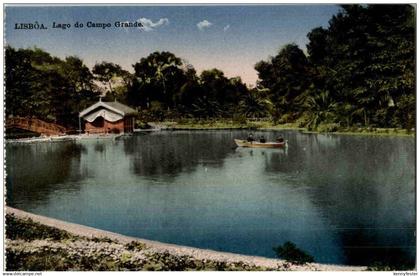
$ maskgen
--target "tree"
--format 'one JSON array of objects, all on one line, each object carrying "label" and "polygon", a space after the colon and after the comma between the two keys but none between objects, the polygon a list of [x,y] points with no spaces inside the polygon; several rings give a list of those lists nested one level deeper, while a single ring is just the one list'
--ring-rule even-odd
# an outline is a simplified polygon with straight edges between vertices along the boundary
[{"label": "tree", "polygon": [[71,110],[70,114],[65,115],[73,119],[71,124],[76,125],[78,124],[77,119],[78,115],[77,113],[79,112],[96,101],[97,101],[100,94],[98,87],[94,83],[94,77],[92,73],[89,69],[83,62],[84,61],[75,56],[70,56],[65,58],[58,70],[62,78],[68,80],[71,99],[69,99],[68,104],[70,105],[69,110]]},{"label": "tree", "polygon": [[101,82],[107,83],[109,88],[109,92],[113,95],[115,91],[113,90],[112,83],[113,78],[122,74],[122,68],[118,65],[111,62],[103,62],[99,64],[95,64],[92,71]]},{"label": "tree", "polygon": [[147,57],[142,59],[133,66],[135,70],[135,76],[138,80],[139,83],[138,88],[141,90],[136,92],[141,94],[142,99],[138,102],[146,102],[146,105],[149,105],[151,101],[159,101],[166,105],[169,108],[174,106],[174,102],[173,97],[184,83],[185,79],[185,73],[182,68],[183,64],[180,58],[169,52],[154,52]]},{"label": "tree", "polygon": [[90,104],[97,98],[97,93],[92,81],[92,75],[89,70],[78,57],[69,57],[64,60],[54,57],[42,50],[37,48],[29,49],[20,49],[16,50],[11,47],[6,47],[6,113],[8,116],[12,115],[36,117],[43,120],[52,121],[63,125],[67,127],[77,127],[78,117],[78,112],[88,104]]},{"label": "tree", "polygon": [[81,59],[75,56],[66,57],[64,62],[60,68],[60,73],[68,79],[72,86],[73,91],[76,93],[81,93],[87,90],[94,90],[94,86],[93,81],[94,78],[88,67],[85,65]]},{"label": "tree", "polygon": [[298,116],[300,109],[300,103],[295,100],[307,90],[310,83],[310,73],[309,64],[307,58],[301,49],[296,44],[288,44],[280,50],[278,54],[267,61],[261,61],[256,64],[255,68],[258,73],[259,79],[258,85],[263,87],[269,89],[269,96],[275,108],[275,117],[279,118],[283,115],[288,114],[294,117]]},{"label": "tree", "polygon": [[193,107],[194,104],[197,104],[198,100],[203,98],[203,93],[202,89],[197,80],[190,79],[182,85],[178,93],[174,95],[174,101],[176,105],[178,111],[182,114],[188,116],[192,115]]},{"label": "tree", "polygon": [[[217,103],[217,106],[213,112],[209,110],[209,113],[218,114],[217,116],[228,117],[232,116],[243,95],[245,95],[248,91],[246,86],[239,77],[232,78],[228,79],[220,69],[212,69],[210,70],[204,70],[201,74],[199,80],[201,90],[200,103],[206,103],[207,108],[212,108],[208,103]],[[216,112],[219,108],[220,112]]]},{"label": "tree", "polygon": [[317,73],[315,86],[321,91],[329,91],[331,97],[338,103],[347,107],[339,110],[347,112],[349,118],[346,120],[366,125],[375,124],[381,126],[402,126],[403,122],[393,118],[404,111],[397,111],[399,99],[407,99],[406,95],[414,94],[414,58],[415,52],[414,25],[414,8],[408,5],[343,5],[341,11],[331,19],[329,29],[317,28],[308,33],[309,42],[308,46],[309,59],[316,68]]},{"label": "tree", "polygon": [[8,45],[5,51],[6,70],[5,73],[6,93],[5,97],[6,105],[6,115],[9,116],[13,115],[22,116],[30,116],[34,115],[35,109],[34,111],[31,102],[31,97],[34,95],[32,87],[38,78],[37,72],[33,69],[30,56],[28,51],[20,50],[16,50]]}]

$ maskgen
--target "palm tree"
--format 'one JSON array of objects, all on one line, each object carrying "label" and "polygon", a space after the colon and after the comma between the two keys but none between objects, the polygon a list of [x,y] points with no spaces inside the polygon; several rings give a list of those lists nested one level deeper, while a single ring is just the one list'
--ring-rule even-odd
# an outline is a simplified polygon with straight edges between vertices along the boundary
[{"label": "palm tree", "polygon": [[262,95],[267,89],[264,91],[259,91],[253,88],[239,103],[239,111],[247,117],[258,118],[265,117],[268,115],[270,115],[273,109],[273,104],[269,98]]},{"label": "palm tree", "polygon": [[215,101],[216,100],[209,99],[206,97],[202,97],[204,98],[199,98],[192,106],[192,112],[195,116],[200,118],[205,117],[206,119],[219,117],[223,112],[223,110],[219,102]]},{"label": "palm tree", "polygon": [[316,129],[321,122],[328,122],[333,120],[336,113],[337,105],[329,95],[329,91],[324,91],[319,94],[315,96],[308,96],[304,105],[309,115],[309,119],[306,125],[309,129]]}]

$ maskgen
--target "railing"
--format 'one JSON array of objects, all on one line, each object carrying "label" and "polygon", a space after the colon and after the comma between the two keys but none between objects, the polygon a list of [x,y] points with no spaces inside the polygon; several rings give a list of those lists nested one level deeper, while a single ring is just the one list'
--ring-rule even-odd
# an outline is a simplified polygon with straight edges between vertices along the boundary
[{"label": "railing", "polygon": [[66,133],[66,128],[59,125],[53,123],[49,123],[36,118],[18,117],[12,117],[6,119],[6,128],[19,128],[46,135],[61,135]]}]

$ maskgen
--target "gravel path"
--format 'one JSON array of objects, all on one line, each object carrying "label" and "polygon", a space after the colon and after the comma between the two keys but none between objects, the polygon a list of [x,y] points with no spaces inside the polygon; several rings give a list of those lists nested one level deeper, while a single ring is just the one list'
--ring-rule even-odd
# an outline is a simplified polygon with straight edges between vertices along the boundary
[{"label": "gravel path", "polygon": [[69,232],[71,234],[83,237],[92,238],[106,238],[117,241],[124,244],[136,241],[143,243],[148,247],[148,251],[159,253],[168,253],[177,256],[191,256],[198,259],[225,262],[229,263],[240,262],[253,266],[257,266],[275,270],[281,268],[292,271],[357,271],[366,270],[368,267],[358,266],[352,266],[330,265],[313,263],[302,265],[295,265],[282,260],[236,254],[196,248],[163,243],[155,241],[148,240],[130,237],[73,223],[66,222],[51,218],[30,213],[10,207],[6,207],[6,213],[22,219],[29,218],[35,222]]}]

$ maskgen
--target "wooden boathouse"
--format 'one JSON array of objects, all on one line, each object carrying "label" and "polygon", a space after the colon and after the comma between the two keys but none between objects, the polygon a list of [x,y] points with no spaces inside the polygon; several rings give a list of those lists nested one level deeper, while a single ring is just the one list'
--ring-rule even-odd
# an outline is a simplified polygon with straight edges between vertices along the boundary
[{"label": "wooden boathouse", "polygon": [[100,99],[98,102],[87,108],[79,113],[79,129],[82,130],[82,120],[84,124],[84,132],[88,134],[122,133],[131,133],[134,129],[135,118],[137,111],[123,104],[116,101],[112,102],[104,102]]}]

